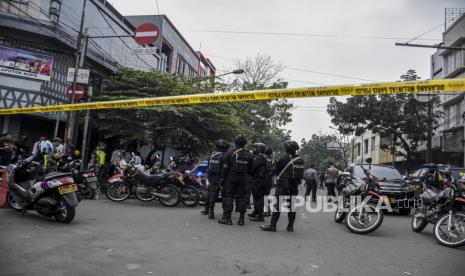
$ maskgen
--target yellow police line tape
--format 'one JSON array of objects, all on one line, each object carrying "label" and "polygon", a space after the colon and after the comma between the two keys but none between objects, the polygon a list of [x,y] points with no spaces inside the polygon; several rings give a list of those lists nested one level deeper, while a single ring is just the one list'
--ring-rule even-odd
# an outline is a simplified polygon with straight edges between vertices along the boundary
[{"label": "yellow police line tape", "polygon": [[430,80],[424,81],[396,82],[374,83],[370,84],[352,85],[328,86],[302,88],[282,89],[277,89],[253,91],[233,92],[172,96],[112,101],[71,104],[44,106],[38,106],[26,108],[0,109],[0,115],[24,114],[31,113],[71,111],[102,109],[112,109],[135,108],[169,105],[186,105],[191,104],[214,103],[248,101],[253,101],[272,100],[288,98],[303,98],[312,97],[335,96],[363,95],[380,94],[419,93],[420,92],[445,92],[465,90],[465,78],[457,79]]}]

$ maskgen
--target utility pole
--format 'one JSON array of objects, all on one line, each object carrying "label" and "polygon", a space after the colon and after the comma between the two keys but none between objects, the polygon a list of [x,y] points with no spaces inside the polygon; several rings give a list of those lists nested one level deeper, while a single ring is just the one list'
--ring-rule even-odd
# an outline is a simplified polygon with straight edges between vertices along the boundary
[{"label": "utility pole", "polygon": [[[87,158],[87,150],[88,132],[90,116],[90,110],[87,110],[86,113],[84,124],[81,153],[81,171],[83,171],[84,170]],[[93,87],[89,85],[87,95],[87,101],[91,103],[91,98],[93,94]]]},{"label": "utility pole", "polygon": [[[75,99],[74,99],[78,73],[79,68],[83,67],[85,55],[83,55],[83,44],[85,47],[85,43],[82,42],[85,40],[84,30],[84,26],[85,12],[87,0],[83,0],[83,5],[82,9],[80,27],[78,36],[77,40],[77,44],[75,58],[75,68],[73,80],[73,87],[71,100],[71,104],[75,104]],[[70,111],[68,118],[68,127],[66,143],[68,144],[73,142],[74,138],[75,128],[76,130],[77,116],[77,111]]]},{"label": "utility pole", "polygon": [[[432,114],[432,100],[429,99],[428,101],[428,125],[427,144],[427,156],[426,160],[428,164],[432,163],[433,160],[432,155],[432,138],[433,134],[432,127],[432,119],[433,121]],[[429,94],[428,97],[429,98]]]}]

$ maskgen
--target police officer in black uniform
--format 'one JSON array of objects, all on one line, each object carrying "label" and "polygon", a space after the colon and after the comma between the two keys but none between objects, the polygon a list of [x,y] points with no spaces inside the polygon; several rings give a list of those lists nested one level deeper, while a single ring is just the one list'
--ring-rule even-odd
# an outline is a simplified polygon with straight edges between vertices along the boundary
[{"label": "police officer in black uniform", "polygon": [[[260,226],[260,229],[264,231],[270,231],[275,232],[277,222],[280,216],[280,209],[279,196],[293,196],[298,195],[298,186],[302,181],[304,169],[304,163],[297,154],[297,150],[299,150],[299,146],[297,142],[293,141],[286,141],[283,145],[286,152],[276,163],[275,169],[276,167],[277,184],[275,196],[278,197],[277,203],[274,207],[275,209],[272,215],[270,224]],[[296,213],[292,211],[292,201],[290,201],[289,207],[287,231],[292,232],[295,219]]]},{"label": "police officer in black uniform", "polygon": [[267,159],[265,155],[264,156],[266,146],[262,143],[255,143],[253,146],[253,152],[254,156],[253,163],[251,171],[251,176],[253,181],[251,186],[252,191],[254,207],[254,211],[249,216],[251,221],[264,221],[263,211],[264,207],[264,197],[266,189],[267,163]]},{"label": "police officer in black uniform", "polygon": [[[267,172],[265,180],[266,185],[265,183],[266,188],[265,191],[264,196],[269,196],[273,185],[273,178],[275,174],[275,161],[273,158],[273,150],[270,146],[266,146],[265,149],[265,155],[267,159],[266,172]],[[265,217],[270,216],[270,211],[269,207],[268,207],[265,213],[264,214]],[[269,206],[268,204],[266,205]]]},{"label": "police officer in black uniform", "polygon": [[221,219],[218,222],[222,224],[232,225],[231,214],[234,208],[234,198],[236,203],[236,208],[240,214],[238,225],[244,225],[244,217],[246,210],[246,198],[245,198],[247,190],[247,175],[251,170],[253,160],[253,156],[249,151],[244,149],[247,142],[245,135],[240,134],[235,137],[235,149],[227,152],[224,158],[223,165],[222,176],[225,180],[225,184],[222,195],[223,215]]},{"label": "police officer in black uniform", "polygon": [[216,201],[216,198],[218,198],[219,186],[223,183],[221,183],[221,176],[223,165],[224,156],[229,148],[229,144],[225,140],[221,139],[215,142],[216,152],[213,152],[208,164],[207,174],[209,183],[208,190],[207,200],[205,204],[205,209],[201,213],[204,215],[209,215],[209,219],[214,219],[214,209]]}]

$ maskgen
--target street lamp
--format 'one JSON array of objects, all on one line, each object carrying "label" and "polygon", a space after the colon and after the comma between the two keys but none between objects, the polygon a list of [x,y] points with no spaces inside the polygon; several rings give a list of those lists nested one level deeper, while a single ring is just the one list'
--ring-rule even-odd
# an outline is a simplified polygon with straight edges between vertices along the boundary
[{"label": "street lamp", "polygon": [[227,75],[233,74],[237,75],[245,73],[245,70],[243,69],[236,69],[230,72],[215,76],[216,78],[221,77]]}]

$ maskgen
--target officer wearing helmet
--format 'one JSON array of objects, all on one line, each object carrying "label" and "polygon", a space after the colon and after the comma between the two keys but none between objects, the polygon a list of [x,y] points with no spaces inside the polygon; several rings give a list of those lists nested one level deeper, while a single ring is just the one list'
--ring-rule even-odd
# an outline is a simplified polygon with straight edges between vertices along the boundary
[{"label": "officer wearing helmet", "polygon": [[266,148],[265,144],[261,143],[255,143],[253,146],[253,163],[251,171],[252,182],[252,187],[251,187],[253,198],[254,207],[254,211],[249,215],[251,221],[264,221],[263,211],[264,207],[264,196],[266,188],[267,164],[267,159],[264,153]]},{"label": "officer wearing helmet", "polygon": [[208,189],[207,199],[205,204],[205,208],[201,213],[204,215],[209,215],[209,219],[214,219],[214,209],[216,201],[216,198],[218,198],[219,187],[221,184],[221,176],[223,165],[224,156],[229,148],[229,144],[225,140],[221,139],[215,142],[215,147],[216,151],[212,153],[212,154],[209,160],[207,172],[209,184]]},{"label": "officer wearing helmet", "polygon": [[[278,201],[284,196],[293,196],[298,195],[298,186],[302,181],[304,170],[304,163],[297,153],[299,146],[297,142],[293,141],[286,141],[283,145],[286,153],[280,157],[275,166],[275,171],[277,178],[277,185],[275,194],[276,198],[276,203],[272,215],[270,224],[260,226],[260,229],[264,231],[270,231],[275,232],[277,222],[280,216],[280,207],[281,203]],[[287,231],[292,232],[296,214],[294,209],[293,211],[292,200],[290,200],[288,206],[289,210],[288,215],[288,222]]]},{"label": "officer wearing helmet", "polygon": [[228,151],[225,155],[223,162],[222,178],[225,180],[225,185],[222,194],[223,216],[218,222],[221,224],[232,225],[231,214],[234,208],[234,198],[236,205],[236,210],[240,213],[240,217],[238,221],[238,225],[244,225],[244,218],[246,210],[246,198],[245,198],[247,190],[247,176],[251,171],[253,157],[251,153],[243,147],[248,143],[245,135],[240,134],[235,137],[235,149]]}]

